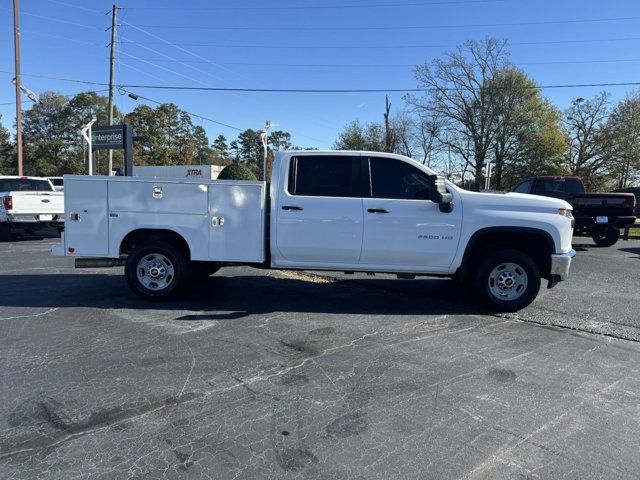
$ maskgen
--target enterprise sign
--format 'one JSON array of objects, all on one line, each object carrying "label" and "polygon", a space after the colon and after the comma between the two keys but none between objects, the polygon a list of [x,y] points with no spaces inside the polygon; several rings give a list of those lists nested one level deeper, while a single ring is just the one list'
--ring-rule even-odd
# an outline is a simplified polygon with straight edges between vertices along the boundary
[{"label": "enterprise sign", "polygon": [[115,125],[113,126],[99,126],[93,127],[91,133],[92,145],[92,149],[96,150],[105,149],[123,149],[125,140],[125,125]]}]

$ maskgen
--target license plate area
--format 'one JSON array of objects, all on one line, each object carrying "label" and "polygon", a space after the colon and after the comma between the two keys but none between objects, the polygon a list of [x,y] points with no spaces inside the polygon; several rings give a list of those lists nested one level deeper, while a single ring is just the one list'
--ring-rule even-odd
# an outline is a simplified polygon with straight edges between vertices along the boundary
[{"label": "license plate area", "polygon": [[596,216],[595,219],[595,223],[600,224],[604,224],[608,223],[609,220],[607,216]]},{"label": "license plate area", "polygon": [[51,214],[42,214],[38,216],[38,217],[40,221],[52,221],[53,219],[53,215]]}]

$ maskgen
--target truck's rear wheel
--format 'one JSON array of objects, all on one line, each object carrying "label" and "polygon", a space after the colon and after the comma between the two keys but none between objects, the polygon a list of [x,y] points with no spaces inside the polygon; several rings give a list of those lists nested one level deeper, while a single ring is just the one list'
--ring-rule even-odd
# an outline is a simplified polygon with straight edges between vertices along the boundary
[{"label": "truck's rear wheel", "polygon": [[178,293],[188,280],[190,273],[190,265],[186,255],[172,244],[160,241],[151,241],[137,246],[128,257],[125,266],[125,275],[130,288],[138,295],[146,299],[157,300],[171,297]]},{"label": "truck's rear wheel", "polygon": [[620,236],[620,230],[616,228],[611,227],[606,230],[593,233],[592,238],[596,245],[600,247],[609,247],[614,245],[619,240]]},{"label": "truck's rear wheel", "polygon": [[539,269],[535,262],[527,255],[517,250],[507,249],[490,253],[481,260],[476,269],[474,277],[474,284],[475,292],[483,303],[493,309],[504,312],[513,312],[524,308],[532,302],[539,292],[541,277]]}]

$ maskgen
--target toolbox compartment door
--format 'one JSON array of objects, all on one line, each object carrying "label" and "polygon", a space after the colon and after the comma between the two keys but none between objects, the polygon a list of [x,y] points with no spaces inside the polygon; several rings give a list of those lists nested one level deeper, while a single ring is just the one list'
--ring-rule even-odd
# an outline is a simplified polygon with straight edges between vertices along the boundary
[{"label": "toolbox compartment door", "polygon": [[217,181],[209,185],[209,260],[218,261],[249,263],[260,263],[264,261],[265,253],[265,184],[261,182]]},{"label": "toolbox compartment door", "polygon": [[98,180],[83,178],[66,177],[64,197],[65,203],[65,254],[69,256],[87,256],[106,257],[108,253],[109,238],[108,205],[108,193],[107,180]]}]

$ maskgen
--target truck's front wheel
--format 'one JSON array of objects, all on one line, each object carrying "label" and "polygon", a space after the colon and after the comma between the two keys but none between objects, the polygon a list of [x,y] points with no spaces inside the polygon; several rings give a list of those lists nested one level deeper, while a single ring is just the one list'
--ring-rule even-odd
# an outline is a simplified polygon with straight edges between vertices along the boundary
[{"label": "truck's front wheel", "polygon": [[493,309],[504,312],[513,312],[524,308],[532,302],[539,292],[541,277],[539,269],[535,262],[527,255],[517,250],[506,249],[489,253],[480,262],[477,267],[474,278],[474,285],[476,293],[482,302]]},{"label": "truck's front wheel", "polygon": [[189,262],[184,253],[172,244],[160,241],[151,241],[137,246],[128,257],[125,266],[125,277],[130,287],[137,295],[150,300],[158,300],[168,298],[178,293],[188,280],[190,273]]},{"label": "truck's front wheel", "polygon": [[609,247],[614,245],[619,240],[620,236],[620,230],[616,228],[611,227],[604,231],[598,231],[593,233],[592,238],[596,245],[600,247]]}]

